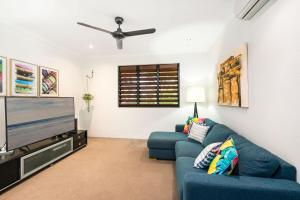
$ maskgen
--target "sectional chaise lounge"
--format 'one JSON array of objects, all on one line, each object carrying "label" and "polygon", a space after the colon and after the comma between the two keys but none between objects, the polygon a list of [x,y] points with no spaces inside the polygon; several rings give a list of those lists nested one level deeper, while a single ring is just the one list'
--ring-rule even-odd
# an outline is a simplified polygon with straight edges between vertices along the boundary
[{"label": "sectional chaise lounge", "polygon": [[[274,200],[300,200],[300,186],[296,181],[296,168],[292,165],[266,150],[256,145],[224,125],[215,122],[209,119],[205,119],[205,124],[210,127],[203,144],[189,138],[183,132],[183,125],[176,125],[175,132],[154,132],[150,134],[148,141],[149,157],[152,158],[167,160],[176,160],[176,179],[179,197],[180,200]],[[229,136],[234,140],[239,156],[239,160],[232,176],[218,175],[208,175],[207,170],[201,169],[197,169],[193,167],[194,161],[200,152],[208,145],[215,142],[221,142],[227,139]]]}]

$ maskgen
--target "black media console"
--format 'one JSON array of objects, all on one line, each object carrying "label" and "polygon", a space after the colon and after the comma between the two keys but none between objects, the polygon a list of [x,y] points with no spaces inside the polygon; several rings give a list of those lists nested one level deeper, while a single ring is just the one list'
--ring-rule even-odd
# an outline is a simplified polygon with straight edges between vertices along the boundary
[{"label": "black media console", "polygon": [[78,130],[76,131],[70,132],[56,137],[47,139],[27,146],[26,148],[16,149],[13,154],[0,156],[0,192],[2,192],[14,185],[22,181],[55,162],[73,153],[87,145],[87,130]]}]

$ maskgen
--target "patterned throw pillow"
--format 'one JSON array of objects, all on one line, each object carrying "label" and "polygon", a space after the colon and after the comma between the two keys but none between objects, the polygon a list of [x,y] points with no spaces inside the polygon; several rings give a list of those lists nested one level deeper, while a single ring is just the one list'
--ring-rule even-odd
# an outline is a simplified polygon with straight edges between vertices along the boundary
[{"label": "patterned throw pillow", "polygon": [[205,119],[206,118],[194,118],[189,116],[185,124],[184,128],[183,133],[188,134],[189,132],[190,126],[192,122],[198,123],[199,124],[203,124]]},{"label": "patterned throw pillow", "polygon": [[218,143],[213,143],[205,147],[197,157],[195,160],[194,165],[195,168],[201,168],[203,169],[209,167],[209,166],[211,162],[215,157],[220,145],[223,143],[221,142],[216,142]]},{"label": "patterned throw pillow", "polygon": [[234,144],[234,142],[232,138],[229,138],[221,145],[218,151],[216,156],[211,163],[209,168],[208,170],[208,174],[221,174],[230,175],[234,169],[238,161],[238,153]]},{"label": "patterned throw pillow", "polygon": [[192,122],[190,126],[190,128],[188,138],[190,138],[199,142],[202,144],[205,137],[209,128],[209,126],[205,126],[194,122]]}]

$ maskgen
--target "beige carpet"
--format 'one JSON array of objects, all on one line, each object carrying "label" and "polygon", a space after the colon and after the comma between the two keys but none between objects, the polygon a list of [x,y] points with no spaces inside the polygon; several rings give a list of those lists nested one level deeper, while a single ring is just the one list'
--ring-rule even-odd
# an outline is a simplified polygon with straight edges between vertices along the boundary
[{"label": "beige carpet", "polygon": [[116,139],[98,138],[91,138],[87,147],[68,157],[55,164],[55,165],[39,173],[4,193],[0,196],[0,200],[170,200],[177,199],[174,171],[174,162],[170,161],[160,161],[148,158],[147,152],[146,141],[142,140]]}]

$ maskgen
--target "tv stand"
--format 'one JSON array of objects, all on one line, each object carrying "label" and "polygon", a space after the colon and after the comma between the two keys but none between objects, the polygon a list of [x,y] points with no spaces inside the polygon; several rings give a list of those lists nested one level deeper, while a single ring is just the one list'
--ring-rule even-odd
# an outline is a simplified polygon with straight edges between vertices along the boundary
[{"label": "tv stand", "polygon": [[51,138],[29,145],[24,149],[25,147],[14,150],[12,153],[0,156],[0,192],[2,192],[14,185],[28,178],[51,164],[60,160],[82,148],[87,145],[87,131],[83,130],[78,130],[63,134],[64,136],[59,137],[55,138]]},{"label": "tv stand", "polygon": [[28,145],[25,146],[18,149],[22,150],[20,151],[26,152],[24,153],[30,152],[30,149]]}]

